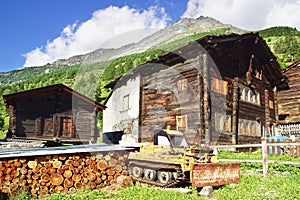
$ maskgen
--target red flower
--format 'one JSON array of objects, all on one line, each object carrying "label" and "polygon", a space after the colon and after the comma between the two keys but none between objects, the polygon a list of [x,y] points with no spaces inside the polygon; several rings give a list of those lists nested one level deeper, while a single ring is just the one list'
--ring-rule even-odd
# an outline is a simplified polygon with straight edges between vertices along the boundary
[{"label": "red flower", "polygon": [[194,138],[194,140],[196,143],[200,142],[200,139],[198,138]]}]

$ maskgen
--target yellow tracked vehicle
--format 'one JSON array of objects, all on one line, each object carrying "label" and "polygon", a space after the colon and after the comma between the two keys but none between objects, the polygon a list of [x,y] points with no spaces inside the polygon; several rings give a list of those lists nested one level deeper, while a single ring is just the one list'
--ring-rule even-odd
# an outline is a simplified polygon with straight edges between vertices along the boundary
[{"label": "yellow tracked vehicle", "polygon": [[189,147],[182,133],[177,131],[163,130],[159,130],[154,133],[153,141],[146,145],[141,145],[138,152],[131,152],[129,155],[129,173],[135,181],[149,184],[160,187],[170,187],[182,184],[192,184],[192,186],[199,188],[205,186],[216,186],[228,184],[237,183],[240,181],[240,167],[239,163],[222,163],[218,162],[217,156],[212,153],[212,151],[203,149],[201,150],[197,150]]}]

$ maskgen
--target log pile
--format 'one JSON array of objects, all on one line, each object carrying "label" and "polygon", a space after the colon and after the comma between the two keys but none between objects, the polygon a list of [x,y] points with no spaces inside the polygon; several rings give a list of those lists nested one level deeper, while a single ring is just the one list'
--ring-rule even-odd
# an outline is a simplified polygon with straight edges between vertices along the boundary
[{"label": "log pile", "polygon": [[127,176],[128,174],[126,162],[127,162],[128,152],[109,151],[111,152],[100,152],[92,155],[88,153],[82,153],[62,155],[49,155],[32,158],[21,158],[4,159],[0,160],[0,192],[12,195],[16,194],[21,189],[28,191],[32,197],[44,197],[56,193],[62,193],[73,194],[79,189],[88,187],[92,189],[99,189],[117,182],[117,178],[123,175]]}]

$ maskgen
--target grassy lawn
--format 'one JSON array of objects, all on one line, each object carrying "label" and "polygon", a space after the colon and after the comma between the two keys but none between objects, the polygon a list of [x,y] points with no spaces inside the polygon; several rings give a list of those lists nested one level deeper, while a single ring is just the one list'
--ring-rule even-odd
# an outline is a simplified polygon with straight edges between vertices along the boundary
[{"label": "grassy lawn", "polygon": [[[298,174],[293,174],[276,176],[272,176],[265,179],[256,175],[252,175],[242,174],[240,183],[234,186],[227,185],[219,188],[214,188],[214,194],[212,199],[216,200],[243,199],[247,200],[256,199],[271,199],[269,200],[278,199],[286,200],[295,199],[300,199],[300,180]],[[162,200],[160,199],[169,200],[193,200],[206,199],[199,196],[196,189],[192,187],[192,194],[187,194],[171,191],[165,191],[161,189],[150,187],[144,187],[137,185],[135,185],[130,187],[112,192],[100,190],[83,190],[78,192],[74,195],[56,194],[43,200],[101,200],[106,199],[110,200],[114,199],[123,200]],[[33,200],[24,193],[10,199],[14,200]]]},{"label": "grassy lawn", "polygon": [[[237,199],[254,200],[258,199],[271,200],[275,199],[280,200],[300,199],[300,166],[287,165],[271,164],[269,166],[270,173],[268,178],[262,178],[261,176],[248,174],[247,170],[261,170],[263,166],[259,163],[241,163],[241,179],[240,183],[234,186],[227,185],[220,187],[214,189],[214,196],[210,199],[217,200],[233,200]],[[105,199],[110,200],[162,200],[160,199],[169,200],[196,200],[206,199],[199,196],[197,191],[194,187],[191,194],[185,194],[177,192],[164,190],[152,187],[147,187],[138,185],[134,185],[130,187],[111,190],[95,190],[91,191],[87,189],[80,191],[73,195],[61,194],[56,194],[43,199],[46,200],[101,200]],[[246,159],[261,160],[261,151],[250,153],[243,153],[221,152],[219,153],[219,157],[225,159]],[[293,158],[285,154],[283,157],[269,157],[270,160],[300,161],[300,158]],[[12,200],[34,200],[25,193],[21,193],[17,196],[9,198]],[[278,173],[274,173],[275,170]]]},{"label": "grassy lawn", "polygon": [[234,200],[235,199],[243,199],[248,200],[253,199],[262,199],[266,200],[268,199],[272,200],[277,199],[287,200],[294,199],[300,199],[300,184],[299,175],[293,174],[295,175],[289,175],[273,176],[266,178],[262,178],[256,175],[241,175],[241,182],[233,188],[227,185],[214,191],[216,199],[224,199],[228,200],[230,199]]},{"label": "grassy lawn", "polygon": [[[262,154],[261,149],[251,153],[249,152],[242,152],[236,153],[238,152],[223,151],[219,152],[219,153],[218,157],[222,159],[227,159],[248,160],[262,160]],[[274,164],[270,164],[269,162],[268,166],[268,170],[272,172],[272,171],[283,172],[288,172],[300,175],[300,165],[292,165]],[[277,156],[268,156],[268,160],[283,161],[285,161],[300,162],[300,157],[296,158],[294,158],[287,154],[283,154],[285,155]],[[241,169],[242,171],[249,170],[262,170],[263,168],[262,163],[241,163]]]}]

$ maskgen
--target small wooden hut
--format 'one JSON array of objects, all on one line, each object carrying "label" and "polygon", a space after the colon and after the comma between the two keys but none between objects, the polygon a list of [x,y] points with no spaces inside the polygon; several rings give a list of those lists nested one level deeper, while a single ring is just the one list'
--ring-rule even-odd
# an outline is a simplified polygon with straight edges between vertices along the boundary
[{"label": "small wooden hut", "polygon": [[99,111],[103,111],[106,107],[62,84],[57,84],[26,91],[5,95],[3,96],[10,119],[8,134],[10,137],[26,139],[43,140],[55,142],[82,143],[87,143],[96,142],[99,135],[97,127],[97,115]]}]

